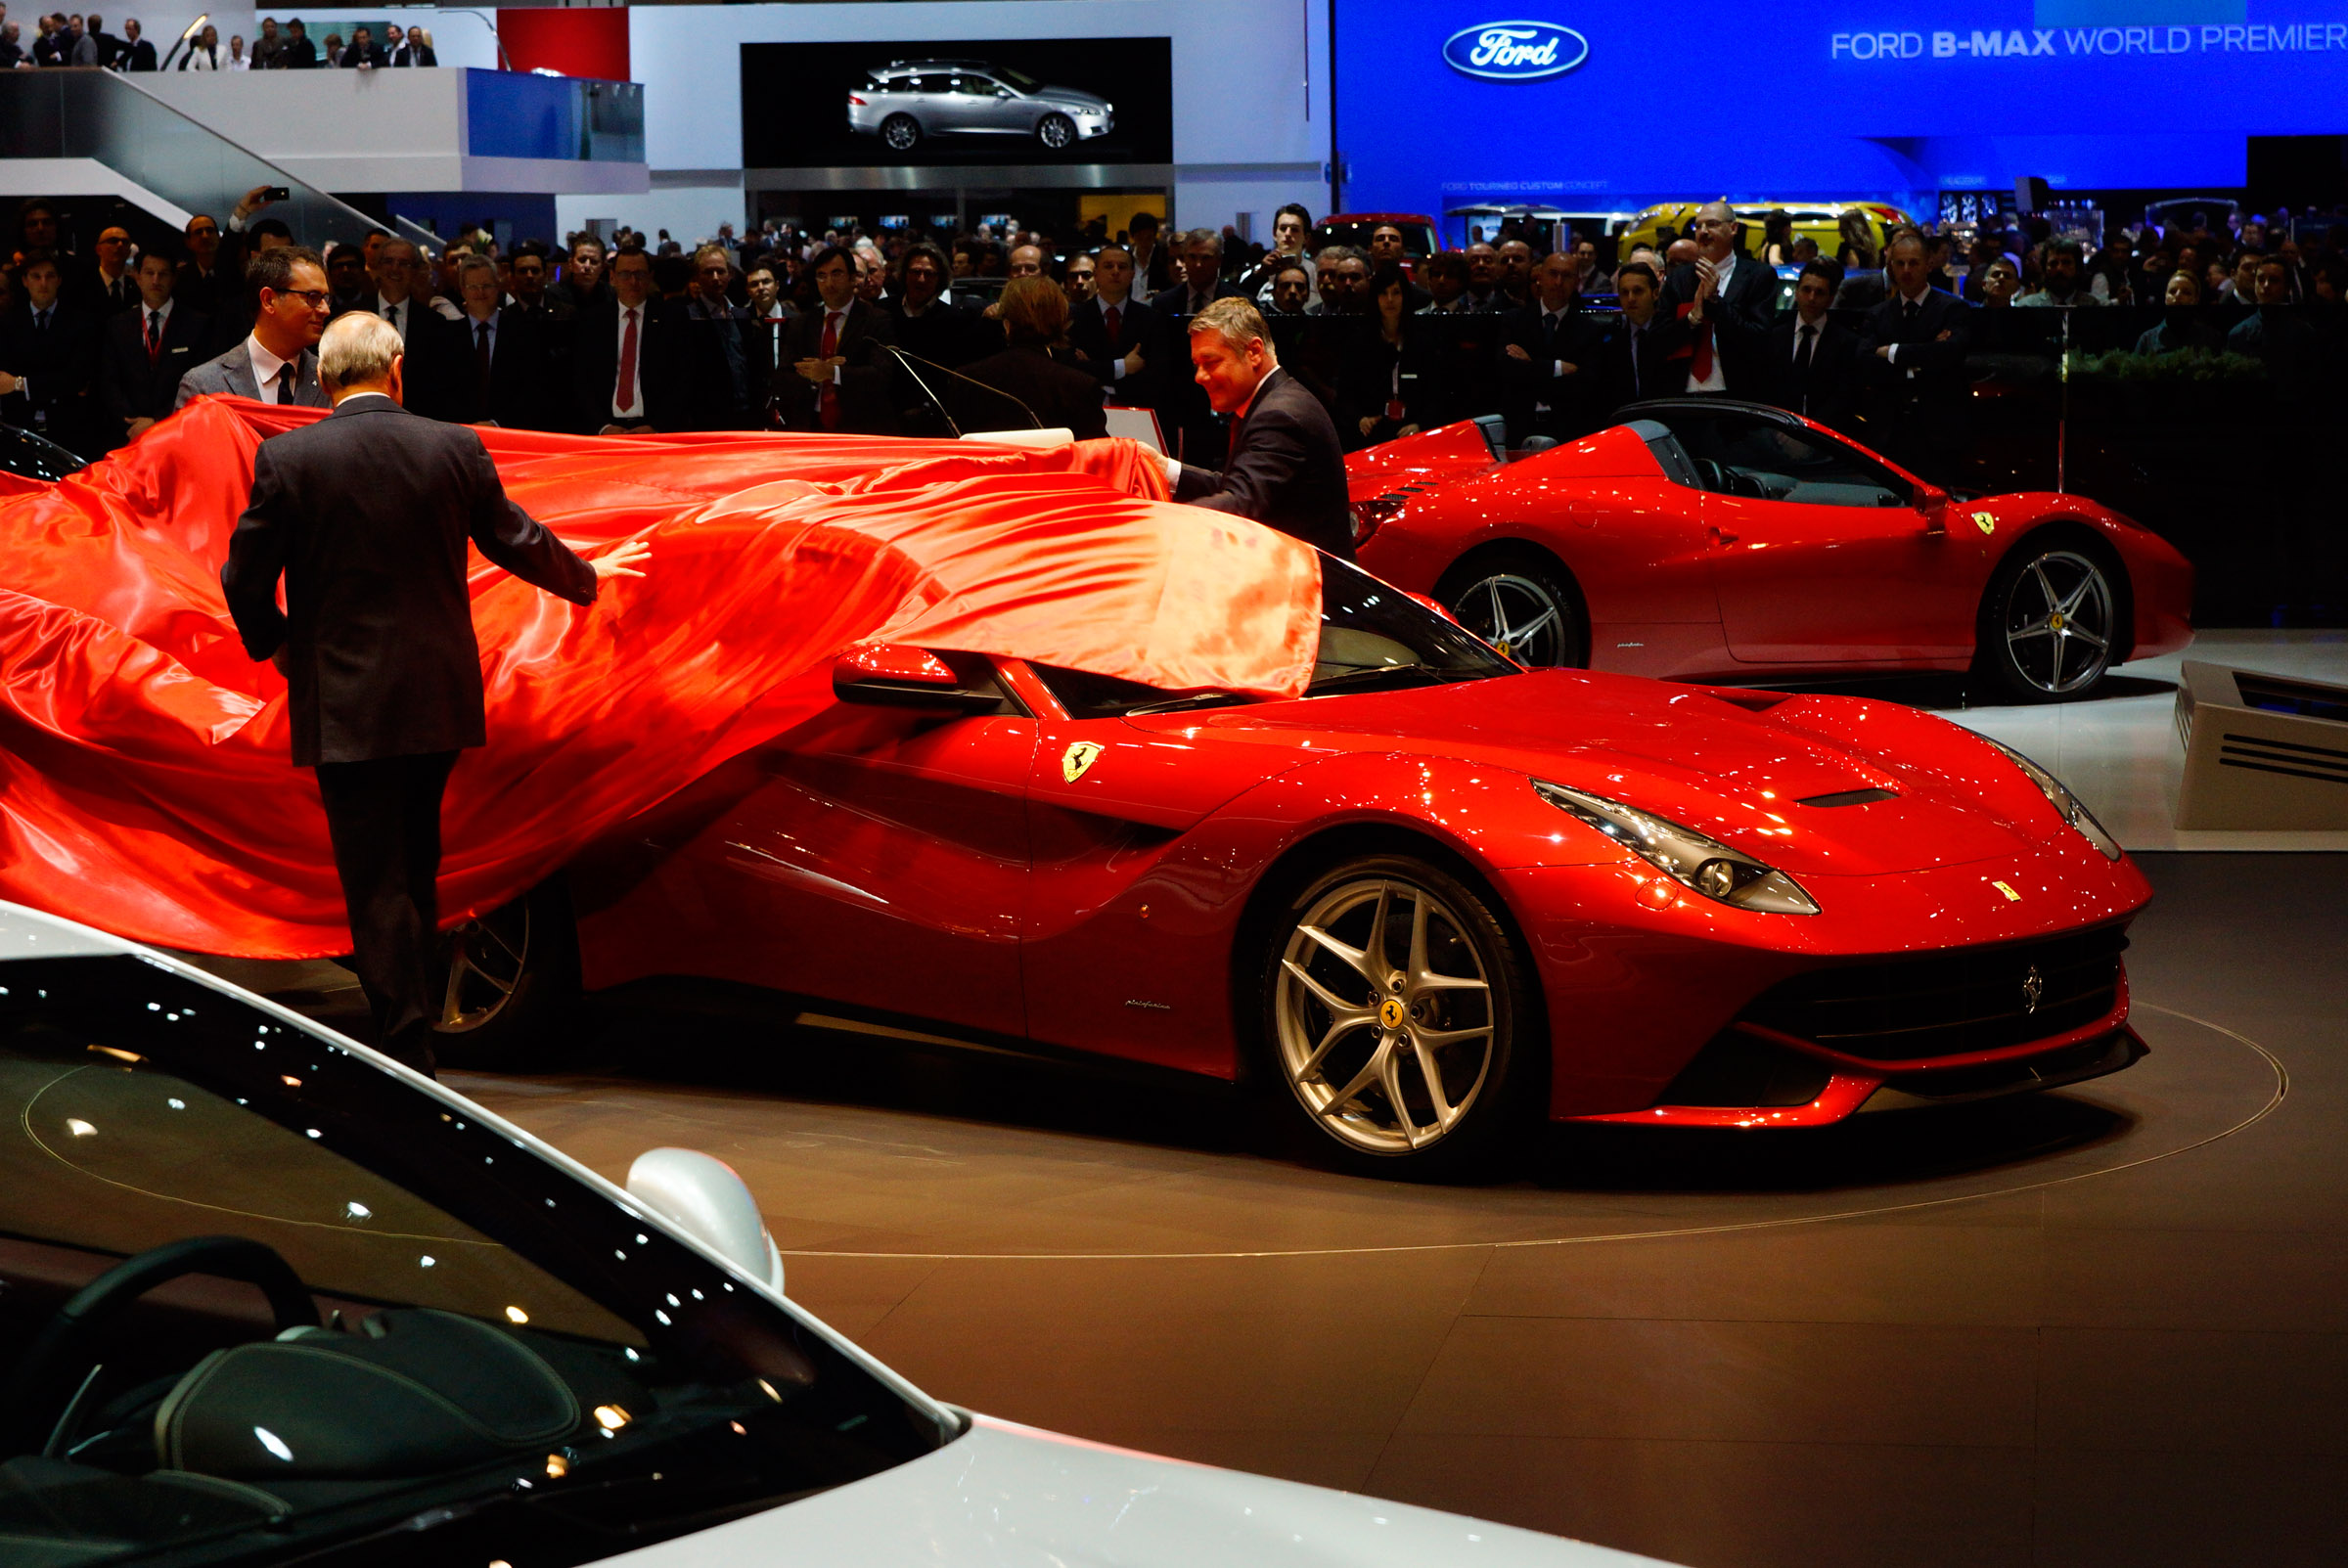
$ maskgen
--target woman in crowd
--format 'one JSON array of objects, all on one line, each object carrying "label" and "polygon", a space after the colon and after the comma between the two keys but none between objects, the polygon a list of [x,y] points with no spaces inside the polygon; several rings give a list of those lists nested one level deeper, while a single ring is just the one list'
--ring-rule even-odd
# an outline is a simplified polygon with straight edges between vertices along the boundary
[{"label": "woman in crowd", "polygon": [[[1044,427],[1065,426],[1079,439],[1104,437],[1107,432],[1103,404],[1103,382],[1089,374],[1052,358],[1053,349],[1064,348],[1070,312],[1067,294],[1048,277],[1020,277],[1007,283],[998,305],[998,317],[1008,341],[1005,350],[965,367],[962,375],[1018,399]],[[960,420],[966,429],[1024,428],[1027,422],[1008,405],[974,392],[952,398],[958,414],[968,405],[973,418]]]},{"label": "woman in crowd", "polygon": [[179,69],[207,72],[230,69],[228,54],[220,44],[216,27],[207,23],[202,30],[199,40],[180,64]]},{"label": "woman in crowd", "polygon": [[1788,263],[1794,239],[1791,214],[1782,209],[1773,209],[1763,216],[1763,240],[1759,257],[1765,263],[1773,267]]},{"label": "woman in crowd", "polygon": [[1348,450],[1358,450],[1437,425],[1436,360],[1427,337],[1408,309],[1407,280],[1397,263],[1381,263],[1371,280],[1372,312],[1343,358],[1339,378],[1338,432]]},{"label": "woman in crowd", "polygon": [[1841,243],[1836,257],[1847,270],[1876,270],[1880,265],[1879,248],[1876,243],[1874,222],[1866,212],[1855,208],[1843,213],[1839,221]]},{"label": "woman in crowd", "polygon": [[2203,287],[2190,271],[2176,271],[2166,283],[2164,319],[2139,336],[2134,352],[2145,357],[2190,351],[2217,353],[2223,346],[2222,335],[2204,317],[2201,308],[2204,297]]}]

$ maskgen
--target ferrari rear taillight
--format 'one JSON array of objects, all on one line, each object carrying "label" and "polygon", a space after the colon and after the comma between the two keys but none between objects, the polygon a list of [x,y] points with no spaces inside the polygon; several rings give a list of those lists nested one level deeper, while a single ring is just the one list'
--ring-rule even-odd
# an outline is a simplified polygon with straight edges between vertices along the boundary
[{"label": "ferrari rear taillight", "polygon": [[848,101],[851,107],[867,107],[867,101],[851,92]]},{"label": "ferrari rear taillight", "polygon": [[1352,519],[1353,541],[1357,546],[1367,541],[1382,523],[1399,512],[1410,498],[1406,494],[1390,492],[1372,499],[1353,509]]}]

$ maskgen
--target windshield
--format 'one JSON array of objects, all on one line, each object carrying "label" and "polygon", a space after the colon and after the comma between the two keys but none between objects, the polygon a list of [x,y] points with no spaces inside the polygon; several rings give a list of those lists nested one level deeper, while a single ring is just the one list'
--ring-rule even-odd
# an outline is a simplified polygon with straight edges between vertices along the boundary
[{"label": "windshield", "polygon": [[[910,1398],[812,1328],[557,1163],[311,1031],[142,959],[121,956],[0,963],[0,1346],[26,1348],[0,1414],[0,1540],[38,1542],[37,1561],[79,1564],[200,1550],[203,1562],[335,1561],[380,1551],[385,1530],[431,1535],[404,1550],[410,1560],[581,1563],[796,1499],[904,1462],[952,1436],[940,1412]],[[79,1330],[57,1340],[58,1308],[129,1258],[158,1273],[84,1301]],[[218,1276],[284,1281],[269,1295]]]},{"label": "windshield", "polygon": [[[1464,628],[1354,565],[1324,555],[1322,559],[1322,629],[1308,697],[1417,685],[1434,685],[1518,673],[1518,667]],[[1219,691],[1177,694],[1109,677],[1038,665],[1035,671],[1073,717],[1092,718],[1242,703],[1249,697]]]},{"label": "windshield", "polygon": [[1035,78],[1016,69],[998,67],[993,68],[994,75],[1023,94],[1031,95],[1039,91],[1043,84]]}]

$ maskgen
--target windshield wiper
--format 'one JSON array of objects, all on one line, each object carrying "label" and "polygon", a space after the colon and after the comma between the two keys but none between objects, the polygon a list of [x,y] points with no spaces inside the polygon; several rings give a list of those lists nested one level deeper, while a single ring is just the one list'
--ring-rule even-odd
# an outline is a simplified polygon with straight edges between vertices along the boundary
[{"label": "windshield wiper", "polygon": [[1306,693],[1308,696],[1354,689],[1393,677],[1405,677],[1423,684],[1435,685],[1446,684],[1457,678],[1453,673],[1436,669],[1421,661],[1357,669],[1312,682]]},{"label": "windshield wiper", "polygon": [[1193,694],[1161,701],[1125,709],[1122,716],[1129,717],[1162,714],[1194,708],[1243,702],[1249,699],[1240,694],[1227,692],[1209,692]]}]

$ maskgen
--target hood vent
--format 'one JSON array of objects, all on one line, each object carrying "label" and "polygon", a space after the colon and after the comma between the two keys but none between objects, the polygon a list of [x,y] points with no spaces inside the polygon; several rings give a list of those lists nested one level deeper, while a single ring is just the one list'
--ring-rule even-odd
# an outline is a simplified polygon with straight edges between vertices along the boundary
[{"label": "hood vent", "polygon": [[1796,804],[1820,808],[1832,808],[1859,805],[1898,798],[1896,791],[1873,787],[1824,794],[1799,799]]}]

